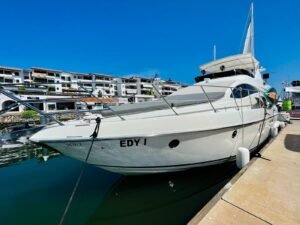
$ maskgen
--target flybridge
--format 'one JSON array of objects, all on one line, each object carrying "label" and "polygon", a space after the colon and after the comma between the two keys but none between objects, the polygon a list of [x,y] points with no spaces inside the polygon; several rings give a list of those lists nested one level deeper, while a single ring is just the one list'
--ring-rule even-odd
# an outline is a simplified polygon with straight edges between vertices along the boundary
[{"label": "flybridge", "polygon": [[226,77],[240,75],[247,75],[251,77],[254,77],[254,75],[250,72],[246,70],[242,69],[234,69],[236,70],[231,70],[223,72],[210,73],[210,74],[199,76],[195,77],[195,80],[197,83],[203,81],[208,78],[211,79],[223,78]]},{"label": "flybridge", "polygon": [[203,72],[207,73],[211,73],[222,72],[236,69],[253,70],[253,71],[257,68],[259,64],[257,60],[251,55],[253,54],[238,54],[240,55],[236,55],[223,58],[203,65],[198,68]]},{"label": "flybridge", "polygon": [[254,73],[258,67],[259,65],[258,61],[251,55],[253,54],[238,54],[240,55],[236,55],[220,59],[203,65],[199,67],[201,72],[202,72],[202,75],[198,76],[194,79],[198,82],[202,81],[206,78],[214,79],[219,78],[238,75],[247,75],[253,77],[254,77]]},{"label": "flybridge", "polygon": [[205,64],[199,67],[200,71],[201,71],[202,75],[195,77],[196,82],[200,82],[207,78],[212,79],[221,78],[230,76],[241,75],[247,75],[257,79],[262,79],[260,72],[263,70],[259,68],[259,62],[255,59],[254,54],[254,17],[253,2],[250,9],[250,16],[247,22],[247,32],[245,37],[243,49],[241,54],[235,55],[212,61],[212,62]]},{"label": "flybridge", "polygon": [[296,80],[291,82],[292,86],[296,87],[300,87],[300,80]]}]

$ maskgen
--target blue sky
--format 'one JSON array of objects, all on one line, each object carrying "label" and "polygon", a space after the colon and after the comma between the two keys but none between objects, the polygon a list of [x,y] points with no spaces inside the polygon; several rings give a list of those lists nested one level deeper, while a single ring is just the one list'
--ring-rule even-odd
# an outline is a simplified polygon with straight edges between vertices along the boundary
[{"label": "blue sky", "polygon": [[[83,1],[71,0],[60,1],[56,0],[0,0],[1,12],[0,65],[25,68],[35,66],[79,72],[94,72],[118,75],[124,75],[141,73],[151,77],[157,72],[165,79],[171,78],[175,80],[191,84],[199,73],[198,66],[212,60],[212,47],[217,44],[217,58],[239,53],[241,49],[241,42],[250,5],[250,0],[148,0],[87,0]],[[300,79],[300,12],[300,0],[255,0],[255,50],[256,56],[263,66],[267,68],[271,75],[270,83],[278,88],[283,80]]]}]

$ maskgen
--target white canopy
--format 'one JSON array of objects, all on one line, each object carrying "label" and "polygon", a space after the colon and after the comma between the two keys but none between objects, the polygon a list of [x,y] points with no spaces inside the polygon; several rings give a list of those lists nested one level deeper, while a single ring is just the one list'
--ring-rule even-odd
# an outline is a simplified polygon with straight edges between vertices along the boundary
[{"label": "white canopy", "polygon": [[201,71],[204,70],[210,73],[221,72],[221,67],[224,66],[224,70],[222,71],[227,71],[237,69],[242,69],[249,70],[254,69],[258,67],[259,63],[252,55],[253,54],[238,54],[240,55],[236,55],[223,58],[203,65],[199,67]]},{"label": "white canopy", "polygon": [[254,11],[253,6],[253,2],[252,2],[250,10],[250,17],[247,32],[246,36],[244,41],[243,54],[252,53],[250,54],[254,55],[254,14],[253,16]]}]

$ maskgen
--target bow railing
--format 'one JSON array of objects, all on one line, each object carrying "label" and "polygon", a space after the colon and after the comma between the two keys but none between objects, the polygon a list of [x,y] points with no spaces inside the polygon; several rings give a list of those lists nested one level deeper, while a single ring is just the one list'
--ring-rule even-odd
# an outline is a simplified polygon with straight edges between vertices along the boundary
[{"label": "bow railing", "polygon": [[[231,86],[204,84],[197,84],[180,91],[181,92],[168,96],[163,96],[158,89],[158,87],[152,84],[153,88],[161,100],[162,105],[161,109],[169,108],[176,116],[187,113],[180,110],[182,106],[199,105],[204,103],[208,103],[198,111],[212,111],[216,113],[222,109],[226,110],[234,108],[238,110],[245,107],[265,107],[265,103],[262,97],[263,95],[262,91],[243,88],[236,88]],[[116,108],[107,105],[107,109],[103,109],[93,110],[89,109],[79,110],[68,110],[64,112],[45,112],[37,108],[30,103],[42,102],[44,100],[22,100],[17,95],[6,89],[7,85],[0,85],[0,92],[15,101],[14,103],[6,107],[0,111],[0,115],[13,109],[21,105],[38,112],[40,115],[48,117],[62,126],[64,124],[53,116],[57,114],[72,113],[72,112],[79,113],[89,112],[94,113],[100,113],[109,110],[117,117],[121,120],[126,120],[126,114]],[[92,94],[92,91],[86,89],[83,85],[77,83],[80,89],[87,93],[92,97],[96,98],[98,103],[107,104]],[[44,83],[31,83],[30,86],[36,86],[41,85]],[[74,101],[75,100],[81,102],[80,97],[78,99],[70,98]],[[230,94],[230,98],[222,98],[226,95]],[[64,98],[60,98],[56,101],[64,101]],[[15,84],[15,86],[19,86],[23,84]],[[158,99],[153,102],[159,101]],[[167,107],[163,107],[164,104]]]}]

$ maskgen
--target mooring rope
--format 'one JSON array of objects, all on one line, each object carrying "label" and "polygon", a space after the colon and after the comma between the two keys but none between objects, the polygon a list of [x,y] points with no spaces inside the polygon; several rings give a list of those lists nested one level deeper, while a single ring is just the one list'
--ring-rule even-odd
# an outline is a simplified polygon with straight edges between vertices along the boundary
[{"label": "mooring rope", "polygon": [[244,147],[244,118],[243,105],[242,96],[243,98],[242,93],[243,95],[242,91],[242,87],[240,90],[240,93],[241,97],[240,95],[241,99],[240,97],[241,101],[241,113],[242,127],[242,144]]},{"label": "mooring rope", "polygon": [[72,202],[77,190],[82,177],[83,173],[85,169],[86,164],[90,155],[94,142],[95,139],[97,138],[100,126],[101,120],[100,116],[99,118],[98,116],[96,119],[96,126],[94,130],[94,131],[90,137],[92,137],[92,141],[88,152],[84,162],[81,167],[80,173],[77,179],[71,195],[69,199],[63,214],[60,220],[59,225],[62,225],[68,212]]},{"label": "mooring rope", "polygon": [[265,124],[266,117],[267,113],[267,110],[265,105],[263,105],[264,111],[264,115],[263,122],[261,127],[258,141],[258,145],[257,146],[261,145],[260,144],[260,141],[261,137]]}]

